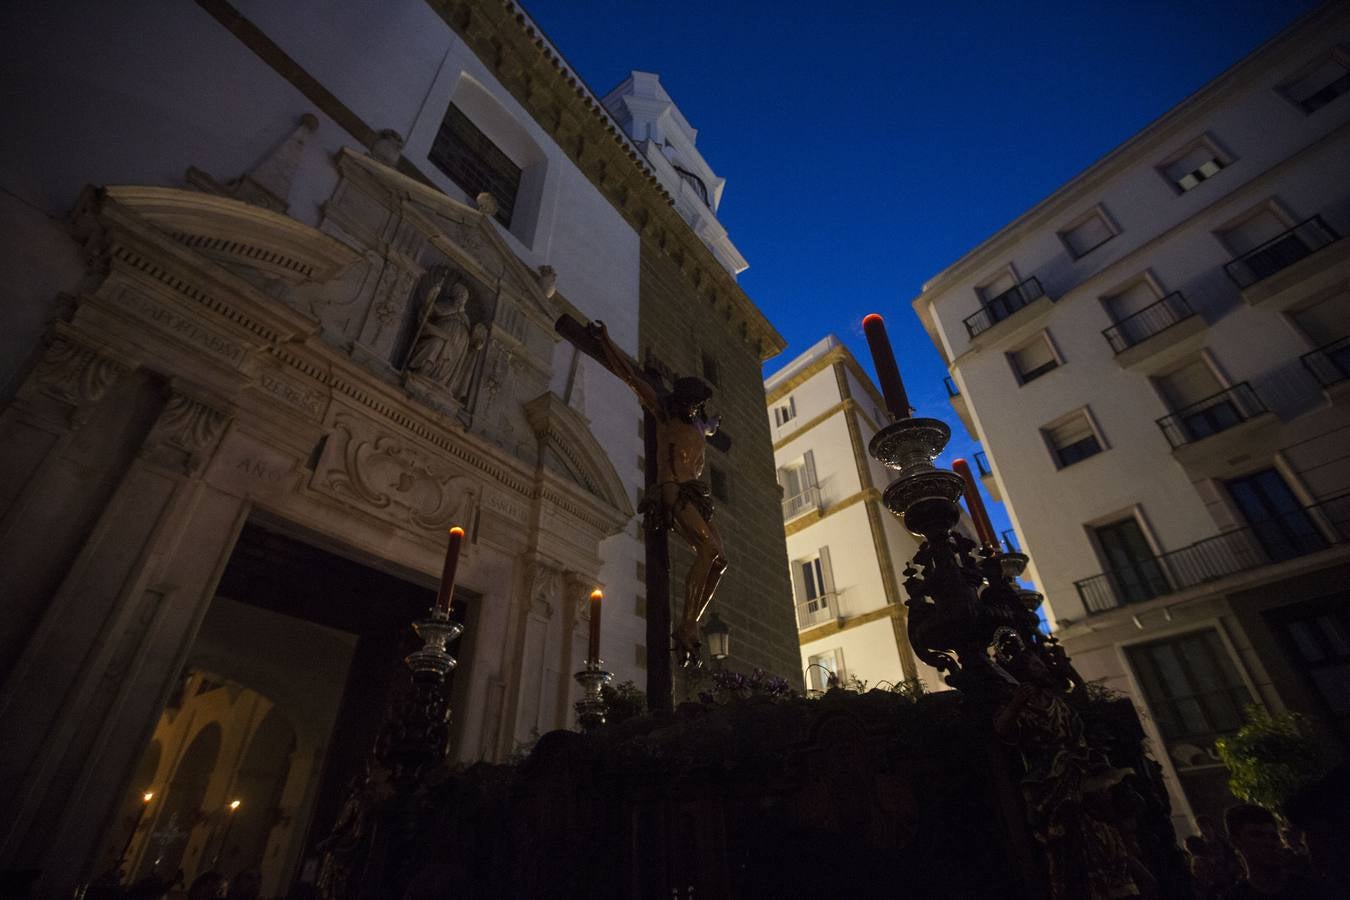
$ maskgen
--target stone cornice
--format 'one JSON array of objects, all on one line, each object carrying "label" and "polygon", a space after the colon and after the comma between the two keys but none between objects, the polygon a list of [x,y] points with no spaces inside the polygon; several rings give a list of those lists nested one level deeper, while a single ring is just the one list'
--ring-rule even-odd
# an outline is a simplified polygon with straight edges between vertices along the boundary
[{"label": "stone cornice", "polygon": [[710,250],[686,223],[638,151],[583,82],[575,76],[522,9],[510,0],[427,0],[529,114],[544,128],[590,181],[639,234],[645,250],[663,254],[674,262],[695,294],[753,349],[760,361],[782,352],[787,344]]}]

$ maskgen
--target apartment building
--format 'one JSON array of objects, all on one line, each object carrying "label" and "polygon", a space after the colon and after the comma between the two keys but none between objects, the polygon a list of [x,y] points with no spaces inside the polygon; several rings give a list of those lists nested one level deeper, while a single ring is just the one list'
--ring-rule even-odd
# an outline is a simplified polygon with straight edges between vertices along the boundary
[{"label": "apartment building", "polygon": [[881,494],[893,474],[867,455],[867,443],[885,421],[883,397],[849,350],[835,335],[826,336],[765,380],[765,388],[782,499],[783,516],[804,675],[809,689],[826,690],[834,683],[847,685],[854,677],[874,687],[919,678],[929,690],[943,687],[936,671],[917,661],[908,642],[901,571],[917,549],[917,541],[882,504]]},{"label": "apartment building", "polygon": [[929,281],[912,305],[950,368],[954,410],[987,452],[995,491],[1005,502],[1059,635],[1083,675],[1133,696],[1172,781],[1178,823],[1231,802],[1212,742],[1240,726],[1247,703],[1310,713],[1342,743],[1350,738],[1350,239],[1350,54],[1350,5],[1329,3],[1278,35]]}]

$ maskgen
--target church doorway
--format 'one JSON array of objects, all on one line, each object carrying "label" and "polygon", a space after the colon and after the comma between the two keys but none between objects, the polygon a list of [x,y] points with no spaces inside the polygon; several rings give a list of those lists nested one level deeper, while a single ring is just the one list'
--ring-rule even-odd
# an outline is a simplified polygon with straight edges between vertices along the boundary
[{"label": "church doorway", "polygon": [[[318,864],[318,844],[330,829],[351,783],[360,776],[389,702],[407,684],[403,657],[418,646],[409,623],[424,616],[436,596],[433,588],[336,554],[253,521],[244,527],[181,673],[126,788],[121,812],[103,839],[102,868],[121,867],[124,880],[181,878],[188,886],[200,874],[216,870],[228,880],[258,877],[263,897],[285,896],[295,881],[309,881]],[[451,616],[463,623],[470,603],[458,591]],[[466,634],[455,655],[466,653]]]}]

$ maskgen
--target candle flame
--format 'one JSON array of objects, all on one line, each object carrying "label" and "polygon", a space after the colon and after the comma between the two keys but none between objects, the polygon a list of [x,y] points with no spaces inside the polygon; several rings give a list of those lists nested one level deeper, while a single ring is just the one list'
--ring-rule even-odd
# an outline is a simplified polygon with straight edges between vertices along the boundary
[{"label": "candle flame", "polygon": [[241,800],[236,799],[230,802],[229,807],[231,811],[237,810],[241,804]]},{"label": "candle flame", "polygon": [[143,802],[148,804],[153,799],[154,795],[154,791],[145,791],[143,794]]},{"label": "candle flame", "polygon": [[597,588],[591,592],[590,597],[593,599],[598,600],[603,598],[603,593],[601,589]]},{"label": "candle flame", "polygon": [[459,526],[455,526],[449,529],[449,533],[455,535],[462,537],[464,536],[465,532],[463,528]]}]

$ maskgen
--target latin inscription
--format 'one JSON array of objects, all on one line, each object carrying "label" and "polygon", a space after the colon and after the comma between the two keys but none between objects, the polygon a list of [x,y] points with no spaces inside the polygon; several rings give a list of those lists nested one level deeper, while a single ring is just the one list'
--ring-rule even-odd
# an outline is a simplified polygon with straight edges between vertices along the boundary
[{"label": "latin inscription", "polygon": [[260,375],[260,386],[266,391],[284,402],[316,416],[320,415],[321,407],[321,395],[312,390],[304,390],[265,372]]},{"label": "latin inscription", "polygon": [[182,315],[138,293],[128,292],[123,295],[126,301],[126,308],[138,316],[185,341],[236,364],[243,358],[244,350],[241,346],[211,331],[192,318]]}]

